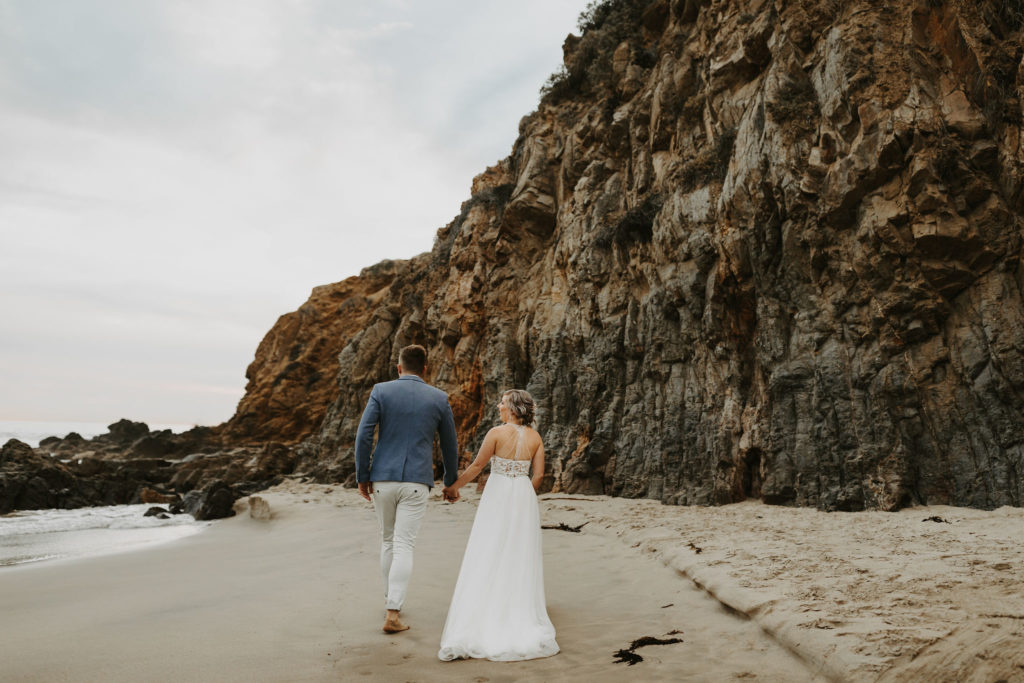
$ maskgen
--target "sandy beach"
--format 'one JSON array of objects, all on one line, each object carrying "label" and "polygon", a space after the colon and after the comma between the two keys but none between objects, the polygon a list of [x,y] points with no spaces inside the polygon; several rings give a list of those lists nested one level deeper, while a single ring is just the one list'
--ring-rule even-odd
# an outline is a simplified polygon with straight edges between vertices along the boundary
[{"label": "sandy beach", "polygon": [[591,533],[615,538],[639,552],[657,558],[763,628],[778,642],[801,656],[814,669],[835,680],[876,681],[1024,681],[1024,509],[1006,507],[991,511],[941,506],[915,507],[896,512],[828,513],[810,509],[779,507],[750,502],[718,507],[672,507],[646,500],[547,496],[545,518],[583,527]]},{"label": "sandy beach", "polygon": [[[382,634],[382,585],[377,573],[377,531],[371,507],[352,490],[291,482],[261,494],[275,513],[270,521],[252,520],[245,511],[194,536],[143,551],[5,569],[0,574],[0,646],[4,681],[122,681],[153,680],[282,681],[749,680],[1014,680],[1024,677],[1024,600],[1020,597],[1023,510],[978,511],[955,508],[918,508],[898,513],[832,514],[749,503],[718,508],[673,508],[651,501],[548,494],[541,499],[544,524],[582,526],[580,532],[544,531],[547,600],[562,652],[548,659],[516,663],[436,660],[438,639],[479,494],[469,491],[455,506],[442,503],[436,489],[417,546],[416,566],[404,615],[413,629],[395,637]],[[616,652],[645,636],[683,641],[634,649],[644,659],[632,665],[616,662]],[[934,515],[950,522],[920,521]]]}]

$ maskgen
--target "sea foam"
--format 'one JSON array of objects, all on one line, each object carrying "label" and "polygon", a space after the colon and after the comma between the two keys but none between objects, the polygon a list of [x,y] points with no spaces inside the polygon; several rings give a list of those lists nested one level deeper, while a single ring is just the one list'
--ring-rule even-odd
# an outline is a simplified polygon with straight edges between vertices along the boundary
[{"label": "sea foam", "polygon": [[30,563],[50,559],[80,557],[130,550],[181,538],[196,533],[209,526],[209,522],[197,522],[190,514],[173,515],[166,519],[160,519],[156,516],[145,517],[144,512],[151,506],[143,504],[83,508],[68,510],[39,510],[15,512],[0,517],[0,567]]}]

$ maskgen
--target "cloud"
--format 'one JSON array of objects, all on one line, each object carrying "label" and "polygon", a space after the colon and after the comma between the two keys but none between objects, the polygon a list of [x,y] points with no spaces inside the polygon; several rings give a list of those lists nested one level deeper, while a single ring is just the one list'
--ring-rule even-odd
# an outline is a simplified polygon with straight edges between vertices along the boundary
[{"label": "cloud", "polygon": [[171,33],[181,41],[181,53],[192,57],[197,61],[214,67],[263,71],[278,64],[288,48],[286,41],[290,30],[306,28],[303,21],[306,17],[301,4],[261,0],[231,3],[200,0],[188,0],[165,4],[163,8]]},{"label": "cloud", "polygon": [[339,3],[310,0],[191,1],[123,0],[0,0],[0,214],[0,387],[0,418],[104,420],[124,416],[155,421],[221,422],[232,413],[256,345],[278,316],[299,306],[315,286],[344,278],[384,258],[406,258],[431,248],[435,230],[456,216],[474,175],[510,152],[520,118],[536,106],[538,87],[559,64],[561,43],[585,1],[536,0],[520,3],[411,2]]}]

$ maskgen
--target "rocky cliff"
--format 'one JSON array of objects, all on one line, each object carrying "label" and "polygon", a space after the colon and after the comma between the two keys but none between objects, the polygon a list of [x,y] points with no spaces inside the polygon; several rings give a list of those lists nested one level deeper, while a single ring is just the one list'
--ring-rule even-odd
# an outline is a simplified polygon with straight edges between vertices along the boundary
[{"label": "rocky cliff", "polygon": [[[497,419],[493,405],[504,388],[525,387],[537,398],[553,490],[656,498],[669,503],[727,503],[752,497],[775,503],[848,510],[944,503],[982,507],[1024,504],[1024,322],[1022,93],[1022,0],[775,0],[616,0],[591,6],[565,44],[565,66],[548,81],[538,110],[523,119],[511,155],[477,177],[458,217],[438,232],[432,251],[408,261],[381,263],[344,282],[318,289],[299,311],[282,317],[260,345],[238,413],[215,434],[226,441],[286,442],[270,473],[307,472],[329,481],[352,480],[355,428],[372,384],[392,378],[399,347],[419,342],[429,349],[428,380],[450,393],[465,459]],[[205,459],[228,471],[224,455],[210,454]]]},{"label": "rocky cliff", "polygon": [[430,381],[450,392],[466,457],[495,419],[493,405],[502,389],[524,386],[538,398],[554,490],[654,497],[670,503],[725,503],[749,498],[832,509],[894,508],[914,502],[990,507],[1024,502],[1024,271],[1022,267],[1022,23],[1024,7],[1018,2],[759,1],[604,2],[582,17],[583,35],[566,40],[564,69],[552,78],[538,110],[523,120],[511,155],[476,178],[459,217],[438,232],[433,251],[401,265],[339,354],[338,393],[317,433],[300,447],[304,465],[333,480],[352,474],[352,437],[372,383],[389,379],[398,348],[417,341],[430,349]]},{"label": "rocky cliff", "polygon": [[363,271],[360,277],[353,277],[340,282],[315,288],[307,302],[296,311],[282,316],[264,338],[257,349],[255,358],[246,371],[247,384],[245,393],[232,419],[217,428],[217,433],[232,443],[256,443],[268,441],[294,443],[314,433],[319,428],[327,407],[337,399],[336,358],[348,341],[361,330],[381,300],[395,276],[406,264],[401,261],[386,261]]}]

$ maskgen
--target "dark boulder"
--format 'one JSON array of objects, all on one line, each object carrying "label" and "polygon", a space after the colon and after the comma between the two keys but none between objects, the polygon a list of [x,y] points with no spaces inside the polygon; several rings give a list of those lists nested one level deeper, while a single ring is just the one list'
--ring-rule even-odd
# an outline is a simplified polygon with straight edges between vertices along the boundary
[{"label": "dark boulder", "polygon": [[[181,506],[183,511],[191,515],[198,521],[211,520],[229,517],[234,515],[233,505],[236,499],[236,495],[232,488],[221,480],[214,480],[202,489],[192,491],[185,495]],[[174,512],[174,507],[170,510]]]},{"label": "dark boulder", "polygon": [[17,439],[12,438],[7,441],[0,450],[0,464],[13,460],[21,460],[33,455],[33,449],[27,444]]},{"label": "dark boulder", "polygon": [[50,452],[66,456],[75,454],[81,451],[88,450],[89,442],[77,432],[70,432],[62,439],[58,439],[52,442],[53,436],[40,443],[40,447]]},{"label": "dark boulder", "polygon": [[137,457],[158,458],[179,453],[182,447],[171,430],[164,430],[157,432],[150,433],[133,442],[127,453],[127,457]]},{"label": "dark boulder", "polygon": [[103,474],[108,474],[113,471],[114,466],[98,458],[92,457],[85,457],[71,459],[68,464],[77,477],[94,477]]},{"label": "dark boulder", "polygon": [[[168,513],[168,510],[160,507],[155,506],[150,508],[142,515],[145,517],[165,515]],[[167,518],[165,517],[159,517],[162,518]]]},{"label": "dark boulder", "polygon": [[126,419],[122,419],[108,426],[108,434],[102,436],[109,440],[126,444],[134,442],[150,433],[149,426],[142,422],[136,422]]}]

